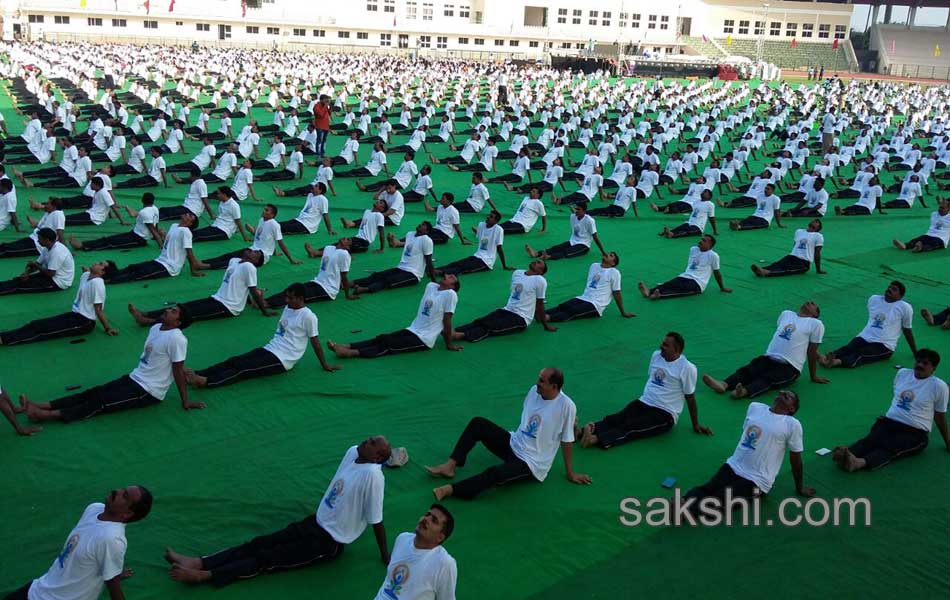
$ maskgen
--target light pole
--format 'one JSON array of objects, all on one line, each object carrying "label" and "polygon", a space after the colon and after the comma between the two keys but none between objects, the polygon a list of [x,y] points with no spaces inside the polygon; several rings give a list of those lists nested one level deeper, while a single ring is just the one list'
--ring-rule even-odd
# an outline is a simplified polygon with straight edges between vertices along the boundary
[{"label": "light pole", "polygon": [[768,28],[768,18],[769,4],[764,2],[763,7],[763,25],[759,33],[756,46],[756,62],[762,62],[763,58],[766,26]]}]

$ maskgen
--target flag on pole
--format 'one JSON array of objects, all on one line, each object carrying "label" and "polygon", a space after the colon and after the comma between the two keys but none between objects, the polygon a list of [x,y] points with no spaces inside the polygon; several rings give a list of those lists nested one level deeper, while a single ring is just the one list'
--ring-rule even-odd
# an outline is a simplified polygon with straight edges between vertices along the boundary
[{"label": "flag on pole", "polygon": [[834,50],[837,50],[839,46],[839,42],[837,38],[833,39],[832,48]]},{"label": "flag on pole", "polygon": [[242,0],[241,4],[242,14],[242,18],[246,17],[247,7],[247,2],[244,0]]},{"label": "flag on pole", "polygon": [[890,53],[895,55],[896,51],[896,40],[892,39],[891,41],[890,48]]},{"label": "flag on pole", "polygon": [[934,51],[934,55],[935,57],[939,57],[941,53],[941,51],[939,45],[935,45]]},{"label": "flag on pole", "polygon": [[791,42],[791,48],[796,48],[797,46],[797,40],[798,39],[794,38],[793,39]]},{"label": "flag on pole", "polygon": [[150,0],[145,0],[143,5],[146,10],[146,15],[150,14]]},{"label": "flag on pole", "polygon": [[397,24],[397,19],[395,15],[394,14],[393,24],[393,28],[396,28]]},{"label": "flag on pole", "polygon": [[706,35],[704,33],[702,36],[702,40],[704,43],[708,43],[709,41]]},{"label": "flag on pole", "polygon": [[169,9],[168,7],[168,12],[173,12],[175,5],[175,1],[177,0],[170,0]]},{"label": "flag on pole", "polygon": [[731,45],[732,43],[732,36],[730,35],[728,35],[725,41],[726,45]]},{"label": "flag on pole", "polygon": [[80,0],[79,4],[80,8],[86,8],[87,6],[87,0]]}]

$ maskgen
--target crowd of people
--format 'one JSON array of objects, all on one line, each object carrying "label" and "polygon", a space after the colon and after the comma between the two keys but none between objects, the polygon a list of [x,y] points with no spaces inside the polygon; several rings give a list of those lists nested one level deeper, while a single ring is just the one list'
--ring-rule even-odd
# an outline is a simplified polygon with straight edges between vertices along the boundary
[{"label": "crowd of people", "polygon": [[[206,296],[160,308],[147,292],[127,307],[133,322],[147,330],[140,359],[129,373],[52,401],[0,392],[0,409],[17,434],[36,435],[45,421],[68,423],[160,403],[174,385],[183,410],[205,409],[199,391],[292,371],[310,350],[324,372],[340,370],[337,360],[429,351],[441,340],[446,350],[526,331],[533,324],[553,333],[565,321],[603,318],[612,302],[621,318],[635,317],[622,293],[621,256],[598,231],[597,220],[638,218],[643,209],[685,216],[682,225],[662,229],[650,243],[694,236],[684,272],[661,284],[636,286],[645,300],[662,300],[704,293],[711,278],[728,295],[716,239],[754,229],[786,229],[796,218],[808,221],[787,238],[792,251],[766,266],[750,265],[757,278],[823,273],[823,218],[869,218],[932,201],[934,209],[912,240],[893,239],[894,252],[938,252],[950,245],[950,200],[937,194],[950,178],[950,131],[945,118],[950,88],[833,80],[818,86],[723,84],[711,81],[617,80],[542,67],[279,52],[37,43],[10,46],[4,88],[25,124],[21,132],[1,128],[0,228],[29,234],[0,243],[0,258],[28,258],[22,274],[0,284],[0,295],[76,292],[71,309],[0,333],[0,346],[10,346],[118,330],[104,306],[112,285],[190,275],[214,279]],[[605,449],[672,431],[685,406],[695,434],[713,434],[698,418],[697,383],[737,399],[771,395],[771,402],[750,402],[735,451],[708,482],[688,490],[687,499],[768,494],[788,452],[797,493],[812,496],[803,474],[799,393],[787,389],[806,369],[813,384],[828,384],[821,369],[856,368],[890,359],[903,336],[915,364],[896,373],[890,406],[864,439],[834,448],[833,461],[844,471],[872,470],[924,450],[935,424],[949,452],[948,387],[936,374],[940,353],[916,345],[905,284],[897,279],[867,301],[868,325],[842,348],[820,351],[826,327],[813,300],[780,312],[767,350],[721,380],[686,359],[684,334],[668,330],[650,359],[643,393],[616,412],[582,424],[560,368],[546,367],[526,392],[519,420],[511,430],[477,415],[466,424],[446,461],[425,467],[431,476],[449,481],[432,489],[436,502],[391,547],[383,524],[384,468],[404,465],[408,452],[375,435],[347,449],[316,510],[283,529],[209,555],[189,556],[168,548],[164,555],[176,582],[224,586],[248,577],[334,560],[371,525],[387,574],[375,598],[454,598],[458,567],[443,545],[455,529],[447,498],[473,499],[492,488],[524,481],[544,482],[560,451],[567,480],[588,486],[592,477],[575,470],[574,444]],[[48,572],[6,597],[10,599],[94,599],[105,586],[114,600],[123,597],[125,526],[148,516],[153,495],[138,485],[115,490],[87,508]],[[314,304],[379,294],[411,285],[421,289],[417,311],[408,326],[364,340],[322,342]],[[186,367],[189,327],[204,320],[237,318],[249,305],[264,315],[280,316],[272,339],[203,368]],[[497,309],[462,325],[454,318],[471,273],[496,270],[511,271],[509,291]],[[553,302],[547,298],[549,269],[556,261],[582,258],[597,249],[577,296]],[[294,267],[319,258],[318,274],[267,296],[259,280],[271,260],[282,255]],[[524,243],[528,268],[515,269],[505,238],[535,232],[557,237],[557,244]],[[360,252],[399,254],[392,267],[358,278],[349,273]],[[360,219],[341,219],[338,234],[330,217],[332,197],[366,197]],[[478,442],[501,461],[481,473],[454,480]],[[434,257],[438,245],[473,246],[471,257],[443,264]],[[155,259],[126,265],[116,250],[155,246]],[[919,311],[926,324],[950,330],[950,307]],[[471,172],[469,189],[446,190],[438,178],[457,171]],[[501,214],[493,190],[524,195],[511,215]],[[568,232],[549,228],[548,210],[570,208]],[[287,218],[269,198],[301,198],[299,212]],[[122,205],[113,190],[143,188],[139,206]],[[719,232],[716,210],[749,209]],[[45,201],[24,203],[17,190],[56,190]],[[183,200],[158,207],[154,191],[166,188]],[[114,220],[132,230],[101,236],[94,229]],[[79,268],[74,260],[88,251],[101,259]],[[333,241],[312,245],[322,225]],[[261,215],[247,223],[247,209]]]}]

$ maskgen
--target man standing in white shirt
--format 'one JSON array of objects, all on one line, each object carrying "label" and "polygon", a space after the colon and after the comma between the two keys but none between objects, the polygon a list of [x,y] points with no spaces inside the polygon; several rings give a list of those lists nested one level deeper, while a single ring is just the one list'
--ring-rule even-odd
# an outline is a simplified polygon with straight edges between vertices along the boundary
[{"label": "man standing in white shirt", "polygon": [[424,467],[432,476],[453,479],[458,467],[464,467],[468,455],[479,441],[503,462],[465,480],[434,488],[433,493],[438,501],[451,496],[471,500],[492,487],[532,478],[540,482],[545,480],[560,447],[567,479],[573,483],[587,485],[592,481],[589,475],[573,472],[574,425],[576,420],[576,406],[569,396],[563,393],[564,376],[560,369],[549,367],[539,373],[536,384],[530,388],[525,398],[520,423],[515,431],[509,432],[486,418],[476,416],[467,425],[448,460],[440,465]]},{"label": "man standing in white shirt", "polygon": [[419,520],[413,533],[406,532],[398,535],[394,543],[386,577],[374,600],[392,600],[396,598],[403,600],[454,600],[457,577],[457,566],[455,560],[442,546],[454,531],[454,518],[445,506],[434,503]]},{"label": "man standing in white shirt", "polygon": [[34,403],[21,394],[20,403],[31,421],[60,421],[66,423],[92,418],[98,415],[150,406],[162,402],[174,381],[179,393],[183,410],[206,408],[204,403],[190,401],[187,392],[184,363],[187,353],[188,341],[183,332],[191,323],[190,315],[178,306],[171,306],[164,311],[161,322],[152,327],[145,342],[144,349],[136,367],[132,372],[108,383],[91,387],[79,393],[46,403]]},{"label": "man standing in white shirt", "polygon": [[814,261],[816,273],[821,274],[827,274],[821,268],[821,254],[823,246],[822,221],[816,218],[810,222],[807,229],[799,229],[795,232],[792,252],[781,259],[765,267],[761,267],[755,264],[751,265],[751,270],[759,277],[769,277],[793,275],[807,273]]},{"label": "man standing in white shirt", "polygon": [[121,588],[121,581],[131,576],[133,572],[123,566],[127,547],[126,525],[147,518],[153,503],[153,495],[143,486],[135,485],[111,491],[102,502],[90,504],[84,511],[82,517],[67,538],[62,550],[54,559],[49,571],[44,575],[6,596],[7,600],[32,600],[52,598],[63,598],[71,600],[96,600],[105,587],[113,600],[125,597]]},{"label": "man standing in white shirt", "polygon": [[612,299],[616,301],[618,309],[622,317],[627,318],[636,317],[634,313],[625,311],[621,291],[621,275],[617,267],[619,263],[619,256],[613,252],[604,252],[600,263],[594,263],[590,265],[583,294],[547,310],[548,322],[563,322],[576,319],[596,317],[601,317]]},{"label": "man standing in white shirt", "polygon": [[687,267],[686,271],[675,278],[649,289],[642,281],[638,282],[638,288],[645,299],[657,300],[701,294],[706,288],[710,278],[714,276],[720,289],[724,293],[731,293],[732,289],[724,286],[720,270],[720,257],[713,249],[716,244],[716,238],[705,234],[696,245],[690,249]]},{"label": "man standing in white shirt", "polygon": [[[729,507],[723,504],[728,490],[733,498],[753,499],[768,493],[772,488],[788,451],[796,492],[803,497],[812,497],[817,492],[814,488],[803,486],[803,465],[801,455],[804,449],[802,425],[794,416],[799,408],[799,398],[795,392],[785,390],[777,393],[771,407],[757,402],[750,403],[744,422],[743,433],[732,455],[709,481],[688,491],[684,497],[684,504],[689,501],[689,509],[694,515],[700,512],[709,515],[721,512]],[[703,500],[713,497],[717,502],[710,505]]]},{"label": "man standing in white shirt", "polygon": [[867,300],[868,320],[864,329],[846,345],[819,357],[823,367],[828,368],[844,367],[851,368],[889,359],[893,355],[901,333],[905,338],[914,356],[917,350],[912,328],[913,310],[912,306],[903,300],[906,290],[903,283],[897,280],[890,282],[883,295],[873,295]]},{"label": "man standing in white shirt", "polygon": [[928,446],[932,425],[936,424],[944,442],[946,450],[950,453],[950,436],[946,415],[948,407],[948,385],[934,374],[940,361],[939,353],[929,349],[921,349],[915,355],[914,369],[900,369],[895,378],[893,387],[894,393],[892,403],[886,415],[878,417],[867,436],[848,446],[837,446],[831,458],[842,469],[849,472],[865,469],[872,470],[880,468],[897,459],[917,455]]},{"label": "man standing in white shirt", "polygon": [[332,560],[340,556],[345,546],[357,540],[368,526],[372,524],[382,562],[387,565],[390,560],[383,520],[384,477],[382,467],[390,458],[393,450],[384,436],[373,436],[347,450],[328,488],[317,507],[316,511],[274,533],[254,538],[248,542],[207,556],[189,557],[167,548],[164,558],[171,566],[171,579],[190,584],[211,583],[219,588],[243,579],[249,579],[258,575],[305,567]]},{"label": "man standing in white shirt", "polygon": [[595,446],[606,449],[625,443],[670,432],[677,421],[685,404],[689,410],[693,432],[711,437],[713,431],[699,422],[695,394],[698,373],[696,366],[683,355],[685,340],[678,332],[669,332],[663,339],[658,351],[653,352],[648,369],[648,378],[640,398],[631,402],[620,411],[606,416],[599,421],[589,423],[575,432],[583,448]]},{"label": "man standing in white shirt", "polygon": [[328,348],[341,358],[375,358],[392,354],[414,352],[432,349],[439,335],[443,337],[447,350],[458,351],[463,348],[452,343],[453,337],[452,319],[456,309],[460,282],[454,275],[447,275],[438,283],[428,283],[419,305],[416,317],[408,328],[389,333],[379,335],[370,340],[346,344],[339,344],[328,340]]},{"label": "man standing in white shirt", "polygon": [[730,391],[733,398],[754,398],[769,390],[785,386],[797,380],[807,360],[811,381],[818,384],[826,384],[830,381],[817,375],[817,366],[819,357],[818,348],[823,339],[825,325],[819,320],[820,310],[815,302],[807,301],[802,305],[797,313],[787,310],[782,312],[777,321],[777,329],[765,353],[757,357],[721,382],[708,374],[703,374],[703,382],[716,392],[721,394]]}]

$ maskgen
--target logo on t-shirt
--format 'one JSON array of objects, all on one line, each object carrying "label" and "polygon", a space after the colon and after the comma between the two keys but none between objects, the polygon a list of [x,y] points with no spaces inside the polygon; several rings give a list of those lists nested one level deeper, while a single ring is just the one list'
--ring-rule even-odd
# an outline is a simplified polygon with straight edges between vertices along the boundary
[{"label": "logo on t-shirt", "polygon": [[409,566],[404,563],[398,563],[393,569],[388,584],[383,590],[385,595],[392,599],[397,600],[401,592],[403,587],[408,580],[410,575],[410,571]]},{"label": "logo on t-shirt", "polygon": [[699,259],[695,259],[691,261],[690,262],[688,269],[689,267],[689,270],[695,270],[699,268]]},{"label": "logo on t-shirt", "polygon": [[479,245],[479,249],[482,250],[487,250],[489,239],[486,237],[484,237],[480,239]]},{"label": "logo on t-shirt", "polygon": [[522,429],[522,433],[527,436],[533,439],[536,439],[542,420],[540,415],[535,414],[528,420],[527,427]]},{"label": "logo on t-shirt", "polygon": [[524,285],[520,283],[516,283],[512,288],[511,299],[515,301],[520,301],[521,295],[524,290]]},{"label": "logo on t-shirt", "polygon": [[790,341],[792,334],[796,331],[796,327],[794,323],[790,323],[781,327],[777,337]]},{"label": "logo on t-shirt", "polygon": [[886,319],[885,314],[879,313],[872,317],[872,321],[871,326],[873,328],[882,329]]},{"label": "logo on t-shirt", "polygon": [[337,501],[343,493],[344,487],[344,481],[341,479],[337,479],[328,491],[324,499],[324,504],[328,506],[330,509],[334,509]]},{"label": "logo on t-shirt", "polygon": [[60,553],[57,556],[57,561],[60,567],[61,568],[65,568],[65,562],[78,545],[80,538],[79,534],[75,534],[70,537]]},{"label": "logo on t-shirt", "polygon": [[651,379],[651,383],[660,387],[665,387],[665,381],[668,375],[666,371],[661,368],[657,368],[653,373]]},{"label": "logo on t-shirt", "polygon": [[148,365],[149,363],[150,356],[153,350],[153,344],[146,344],[143,353],[140,358],[140,364],[144,365]]},{"label": "logo on t-shirt", "polygon": [[281,319],[276,330],[275,335],[282,337],[286,334],[286,329],[288,324],[286,319]]},{"label": "logo on t-shirt", "polygon": [[433,305],[433,300],[429,299],[424,302],[421,312],[422,315],[426,316],[430,316],[431,309]]},{"label": "logo on t-shirt", "polygon": [[601,279],[601,274],[597,272],[591,279],[588,287],[592,289],[596,289],[598,284]]},{"label": "logo on t-shirt", "polygon": [[755,425],[750,425],[746,430],[741,443],[740,446],[751,450],[756,450],[756,446],[762,435],[762,429]]},{"label": "logo on t-shirt", "polygon": [[906,391],[901,391],[898,395],[896,406],[899,409],[907,411],[911,411],[911,405],[915,398],[915,394],[909,390],[904,390]]},{"label": "logo on t-shirt", "polygon": [[801,250],[806,250],[807,248],[807,240],[803,238],[799,241],[798,248]]},{"label": "logo on t-shirt", "polygon": [[320,271],[325,272],[328,264],[328,258],[324,256],[321,261],[320,267]]}]

